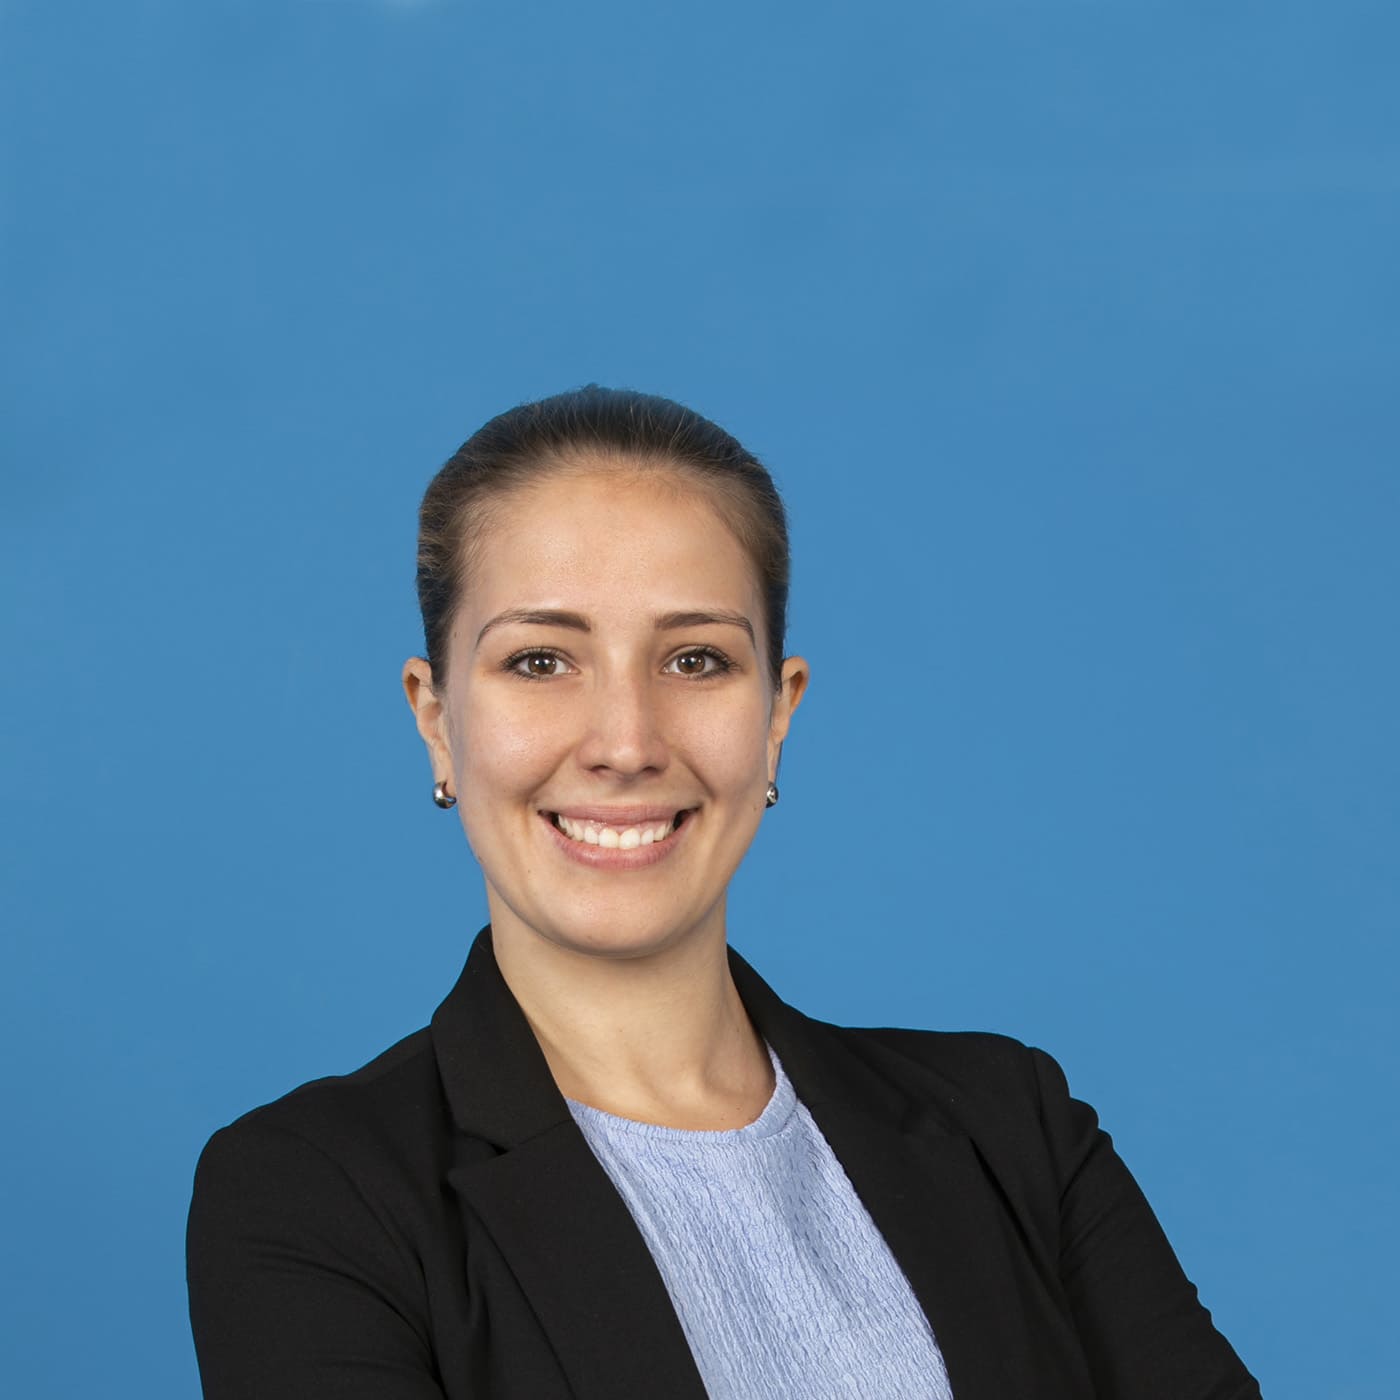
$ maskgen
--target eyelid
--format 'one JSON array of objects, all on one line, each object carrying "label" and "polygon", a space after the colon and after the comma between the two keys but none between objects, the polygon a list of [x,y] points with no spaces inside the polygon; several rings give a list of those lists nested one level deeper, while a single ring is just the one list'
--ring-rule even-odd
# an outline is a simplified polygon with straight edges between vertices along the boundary
[{"label": "eyelid", "polygon": [[684,657],[691,656],[706,656],[716,663],[714,668],[702,674],[684,677],[691,680],[708,680],[738,670],[738,666],[730,656],[721,649],[711,644],[693,644],[676,649],[667,660],[663,669],[669,668],[673,663]]},{"label": "eyelid", "polygon": [[561,663],[567,670],[558,674],[566,674],[578,669],[560,649],[546,645],[536,645],[517,650],[503,659],[499,666],[502,671],[528,681],[542,681],[556,679],[558,676],[533,676],[517,668],[522,661],[532,656],[547,656]]},{"label": "eyelid", "polygon": [[[556,679],[558,675],[576,673],[579,669],[561,649],[548,645],[536,645],[519,649],[507,655],[498,665],[501,671],[529,681],[540,681]],[[698,675],[684,676],[689,680],[708,680],[739,670],[738,664],[722,649],[711,644],[701,643],[675,648],[662,667],[665,672],[679,659],[689,656],[705,656],[715,664],[712,668]],[[536,676],[518,668],[523,661],[534,656],[547,656],[557,661],[565,669],[551,676]]]}]

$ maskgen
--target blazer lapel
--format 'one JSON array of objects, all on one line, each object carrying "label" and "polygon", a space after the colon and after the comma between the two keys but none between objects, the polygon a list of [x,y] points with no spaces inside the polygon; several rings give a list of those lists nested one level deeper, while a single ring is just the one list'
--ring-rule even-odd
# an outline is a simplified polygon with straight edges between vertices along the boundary
[{"label": "blazer lapel", "polygon": [[[498,969],[487,928],[476,939],[460,980],[433,1018],[432,1037],[444,1088],[458,1128],[469,1140],[447,1178],[466,1210],[489,1233],[533,1308],[579,1400],[661,1395],[670,1400],[705,1400],[705,1391],[685,1337],[645,1240],[570,1115],[533,1033]],[[1090,1395],[1078,1347],[1044,1281],[1034,1273],[1013,1217],[973,1141],[938,1107],[955,1096],[933,1084],[906,1093],[904,1061],[876,1069],[839,1029],[810,1019],[783,1003],[738,954],[730,950],[731,971],[751,1019],[773,1048],[903,1270],[939,1341],[956,1400],[1000,1400],[1019,1394],[1050,1400]]]},{"label": "blazer lapel", "polygon": [[1080,1353],[1057,1306],[1028,1264],[1012,1218],[972,1140],[937,1111],[935,1095],[912,1097],[855,1053],[837,1028],[809,1019],[784,1003],[732,949],[731,969],[751,1017],[782,1060],[798,1094],[831,1147],[901,1267],[934,1332],[947,1367],[955,1400],[1004,1400],[1008,1396],[1033,1394],[1043,1400],[1090,1395]]},{"label": "blazer lapel", "polygon": [[616,1400],[620,1397],[663,1395],[680,1400],[705,1400],[705,1391],[681,1327],[644,1238],[571,1117],[532,1031],[496,966],[488,929],[477,937],[460,980],[433,1018],[432,1036],[447,1097],[459,1129],[500,1149],[496,1155],[460,1163],[448,1171],[449,1184],[497,1245],[543,1327],[578,1400]]},{"label": "blazer lapel", "polygon": [[1024,1340],[1017,1308],[1017,1278],[1004,1237],[1006,1231],[969,1138],[943,1133],[924,1137],[875,1120],[862,1111],[829,1103],[809,1109],[906,1275],[939,1343],[956,1400],[1004,1400],[1008,1396],[1034,1394],[1042,1400],[1059,1393],[1046,1375],[1019,1367]]}]

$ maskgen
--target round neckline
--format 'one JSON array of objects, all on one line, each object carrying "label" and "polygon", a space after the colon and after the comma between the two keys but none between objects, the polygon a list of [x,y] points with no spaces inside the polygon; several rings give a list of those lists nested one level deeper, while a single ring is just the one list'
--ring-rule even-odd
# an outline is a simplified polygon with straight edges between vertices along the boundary
[{"label": "round neckline", "polygon": [[733,1129],[686,1129],[651,1123],[614,1114],[566,1097],[566,1102],[576,1122],[617,1134],[626,1134],[679,1144],[716,1146],[740,1144],[775,1136],[788,1126],[798,1105],[796,1093],[772,1047],[765,1044],[775,1075],[774,1091],[758,1117],[749,1123]]}]

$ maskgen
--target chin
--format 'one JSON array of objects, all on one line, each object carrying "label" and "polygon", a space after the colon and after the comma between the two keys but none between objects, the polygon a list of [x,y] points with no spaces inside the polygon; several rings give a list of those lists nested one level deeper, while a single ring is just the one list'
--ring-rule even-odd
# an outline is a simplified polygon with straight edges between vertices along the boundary
[{"label": "chin", "polygon": [[557,946],[586,956],[617,959],[644,958],[671,948],[697,930],[693,922],[680,924],[671,919],[663,921],[623,918],[592,920],[572,920],[566,925],[551,924],[540,930],[541,935]]},{"label": "chin", "polygon": [[707,925],[723,928],[722,916],[717,923],[712,916],[723,907],[722,898],[702,913],[677,917],[685,902],[674,898],[660,902],[632,899],[568,899],[569,917],[560,920],[550,909],[530,909],[531,901],[509,902],[493,890],[487,892],[494,926],[502,933],[511,928],[517,937],[540,938],[557,948],[590,957],[625,960],[644,958],[668,950],[694,936],[702,936]]}]

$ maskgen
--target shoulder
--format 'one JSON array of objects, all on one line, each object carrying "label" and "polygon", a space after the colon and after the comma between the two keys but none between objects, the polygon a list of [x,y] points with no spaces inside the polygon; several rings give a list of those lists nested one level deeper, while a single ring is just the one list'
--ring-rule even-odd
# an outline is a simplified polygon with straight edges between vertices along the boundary
[{"label": "shoulder", "polygon": [[410,1371],[424,1366],[431,1347],[428,1269],[458,1262],[451,1252],[451,1224],[439,1185],[448,1131],[428,1038],[421,1030],[351,1073],[314,1080],[220,1128],[205,1145],[196,1169],[186,1231],[186,1263],[192,1321],[202,1365],[221,1375],[259,1376],[265,1384],[246,1381],[246,1394],[271,1392],[271,1371],[305,1347],[379,1350]]},{"label": "shoulder", "polygon": [[353,1072],[316,1079],[248,1112],[213,1134],[202,1152],[196,1174],[196,1195],[240,1193],[255,1179],[275,1182],[286,1190],[325,1191],[332,1180],[339,1189],[363,1199],[399,1193],[426,1179],[450,1132],[450,1120],[427,1030],[416,1031]]},{"label": "shoulder", "polygon": [[1061,1200],[1088,1160],[1112,1149],[1092,1107],[1072,1098],[1059,1064],[1047,1053],[1006,1035],[968,1032],[939,1032],[892,1028],[833,1028],[836,1034],[904,1099],[905,1127],[931,1123],[933,1131],[967,1138],[983,1168],[1020,1220],[1022,1229],[1052,1256],[1058,1236]]},{"label": "shoulder", "polygon": [[1012,1036],[988,1032],[950,1032],[891,1027],[831,1027],[832,1031],[854,1052],[875,1066],[882,1066],[887,1073],[913,1081],[939,1081],[950,1095],[975,1099],[1032,1096],[1037,1093],[1037,1059],[1049,1057]]},{"label": "shoulder", "polygon": [[987,1032],[947,1032],[888,1027],[831,1027],[832,1031],[870,1066],[950,1124],[984,1143],[1031,1140],[1050,1147],[1065,1133],[1079,1133],[1097,1124],[1091,1108],[1071,1098],[1065,1076],[1057,1061],[1045,1051],[1007,1035]]},{"label": "shoulder", "polygon": [[967,1031],[951,1032],[892,1027],[833,1027],[853,1048],[862,1047],[867,1054],[878,1054],[888,1062],[905,1061],[910,1067],[919,1066],[971,1087],[1022,1079],[1030,1070],[1031,1047],[1010,1036],[996,1033]]},{"label": "shoulder", "polygon": [[420,1028],[353,1071],[309,1080],[270,1103],[254,1108],[230,1124],[230,1128],[256,1128],[277,1129],[320,1139],[343,1133],[348,1125],[383,1123],[388,1126],[422,1108],[432,1099],[437,1074],[428,1031]]}]

